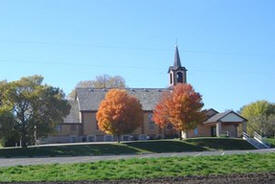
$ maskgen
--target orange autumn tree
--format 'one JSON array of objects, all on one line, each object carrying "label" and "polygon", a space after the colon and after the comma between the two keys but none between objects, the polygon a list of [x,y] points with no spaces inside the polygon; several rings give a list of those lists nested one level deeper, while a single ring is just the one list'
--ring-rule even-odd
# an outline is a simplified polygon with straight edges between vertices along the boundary
[{"label": "orange autumn tree", "polygon": [[202,99],[200,94],[194,91],[193,87],[189,84],[177,84],[172,91],[163,93],[162,99],[160,101],[156,106],[154,110],[153,119],[155,123],[162,127],[163,127],[169,123],[171,123],[175,129],[181,132],[180,138],[182,138],[184,132],[186,132],[191,129],[194,129],[197,125],[205,120],[205,115],[202,111],[203,104]]},{"label": "orange autumn tree", "polygon": [[96,117],[98,124],[99,129],[107,134],[113,135],[117,137],[118,142],[120,142],[120,135],[127,134],[132,132],[140,126],[143,121],[143,114],[142,107],[138,99],[133,96],[128,94],[125,90],[117,89],[111,89],[106,93],[105,98],[101,103],[97,112]]}]

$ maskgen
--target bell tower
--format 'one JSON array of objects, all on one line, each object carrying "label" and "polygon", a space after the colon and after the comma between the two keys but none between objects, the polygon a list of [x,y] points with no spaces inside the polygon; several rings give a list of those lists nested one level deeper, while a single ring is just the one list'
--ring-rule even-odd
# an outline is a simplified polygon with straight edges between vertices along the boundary
[{"label": "bell tower", "polygon": [[174,61],[174,65],[169,67],[168,71],[170,80],[169,83],[170,86],[174,86],[178,83],[187,83],[186,72],[187,74],[187,69],[185,67],[181,66],[181,63],[179,53],[177,45],[175,49]]}]

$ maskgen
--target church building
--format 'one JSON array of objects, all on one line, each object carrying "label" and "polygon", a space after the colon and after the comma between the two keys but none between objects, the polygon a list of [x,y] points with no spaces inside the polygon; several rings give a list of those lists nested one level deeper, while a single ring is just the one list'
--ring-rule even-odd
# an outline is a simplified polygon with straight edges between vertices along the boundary
[{"label": "church building", "polygon": [[[111,141],[115,141],[115,138],[100,131],[97,125],[96,114],[99,107],[100,103],[104,98],[106,93],[109,89],[83,88],[76,88],[76,94],[74,100],[70,100],[71,108],[70,114],[65,118],[63,123],[57,126],[55,134],[47,137],[40,140],[40,143],[54,143],[77,142]],[[163,92],[171,90],[170,88],[126,88],[126,91],[130,94],[135,96],[141,102],[144,115],[144,122],[142,122],[140,127],[131,134],[122,136],[123,141],[169,138],[179,137],[179,132],[173,129],[172,125],[168,125],[164,128],[161,128],[153,122],[152,117],[154,108],[159,101]],[[205,122],[199,125],[193,130],[185,132],[184,138],[199,137],[223,136],[234,137],[239,137],[237,128],[241,126],[244,131],[246,130],[246,119],[242,117],[234,111],[228,111],[220,113],[213,109],[204,110],[208,118]],[[169,67],[168,72],[169,80],[168,82],[171,87],[179,83],[187,83],[187,70],[181,63],[178,47],[176,47],[175,50],[174,61],[173,65]]]}]

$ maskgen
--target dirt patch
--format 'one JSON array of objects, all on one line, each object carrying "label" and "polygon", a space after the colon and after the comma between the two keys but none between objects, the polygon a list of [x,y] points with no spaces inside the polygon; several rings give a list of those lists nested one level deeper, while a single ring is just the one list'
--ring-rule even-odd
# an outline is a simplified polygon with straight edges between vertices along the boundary
[{"label": "dirt patch", "polygon": [[140,179],[126,180],[104,181],[85,181],[63,182],[12,182],[12,184],[67,184],[183,184],[181,183],[188,184],[275,184],[275,172],[271,172],[273,173],[263,173],[257,174],[253,173],[247,174],[235,174],[231,175],[215,176],[203,176],[197,177],[199,176],[181,177],[162,178],[154,179]]}]

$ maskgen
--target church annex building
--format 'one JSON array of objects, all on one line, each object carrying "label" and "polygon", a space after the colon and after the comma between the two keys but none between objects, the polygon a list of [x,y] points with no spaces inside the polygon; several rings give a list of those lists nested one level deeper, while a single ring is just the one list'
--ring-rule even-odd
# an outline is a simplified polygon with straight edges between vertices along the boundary
[{"label": "church annex building", "polygon": [[[54,143],[77,142],[109,141],[114,141],[115,138],[111,135],[107,135],[98,129],[96,118],[96,114],[101,101],[103,100],[108,89],[82,88],[76,88],[76,95],[74,100],[70,100],[71,108],[70,114],[65,118],[63,123],[57,126],[55,134],[42,139],[38,142],[43,143]],[[179,132],[173,129],[171,125],[166,126],[165,128],[161,128],[152,121],[153,111],[161,96],[163,91],[169,90],[169,88],[126,88],[128,93],[135,96],[141,102],[144,115],[144,122],[140,123],[143,124],[131,134],[122,136],[122,141],[155,139],[162,138],[171,138],[179,136]],[[208,118],[205,122],[199,125],[193,130],[185,132],[185,138],[198,137],[213,137],[218,136],[241,137],[238,133],[237,128],[241,126],[244,132],[246,129],[246,119],[242,117],[234,111],[219,112],[213,109],[205,110]],[[179,83],[187,83],[187,69],[181,65],[181,63],[178,49],[176,46],[173,66],[170,66],[168,70],[170,87]]]}]

